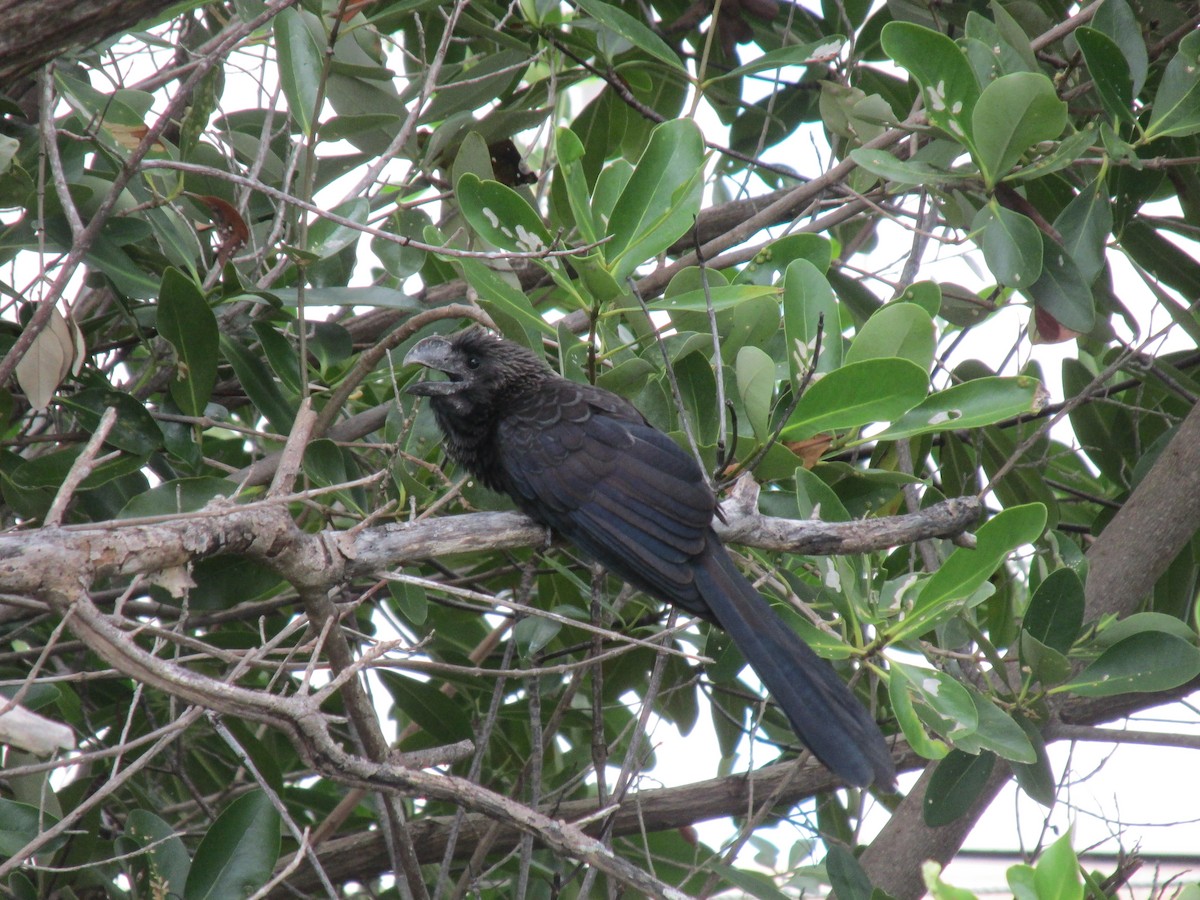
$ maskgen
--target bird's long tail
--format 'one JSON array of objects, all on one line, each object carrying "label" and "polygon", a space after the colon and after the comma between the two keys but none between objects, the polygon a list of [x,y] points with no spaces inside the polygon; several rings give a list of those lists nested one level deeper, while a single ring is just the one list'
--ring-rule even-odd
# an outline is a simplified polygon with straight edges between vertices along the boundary
[{"label": "bird's long tail", "polygon": [[825,766],[849,783],[863,788],[873,783],[885,788],[895,785],[895,767],[879,727],[832,668],[771,610],[770,606],[739,571],[714,535],[713,546],[695,561],[695,583],[718,623],[731,637],[787,717],[799,738]]}]

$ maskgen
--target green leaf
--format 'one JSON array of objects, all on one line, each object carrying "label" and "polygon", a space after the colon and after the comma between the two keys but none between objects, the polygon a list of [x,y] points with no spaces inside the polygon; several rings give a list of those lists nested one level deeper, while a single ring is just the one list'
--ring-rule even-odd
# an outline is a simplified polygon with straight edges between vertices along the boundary
[{"label": "green leaf", "polygon": [[[9,858],[15,855],[44,830],[58,823],[59,818],[35,806],[0,797],[0,857]],[[42,848],[41,852],[52,852],[65,842],[66,836],[61,836]]]},{"label": "green leaf", "polygon": [[535,656],[558,635],[562,627],[561,623],[539,615],[531,614],[519,620],[513,630],[513,635],[518,644],[522,656],[528,659]]},{"label": "green leaf", "polygon": [[319,93],[323,67],[323,55],[305,17],[319,23],[315,16],[292,7],[281,11],[273,20],[280,85],[288,102],[288,108],[306,137],[311,136],[317,115],[316,102]]},{"label": "green leaf", "polygon": [[1070,829],[1046,849],[1037,860],[1034,869],[1034,883],[1038,900],[1083,900],[1084,891],[1078,858],[1071,846],[1072,831]]},{"label": "green leaf", "polygon": [[980,95],[979,86],[969,61],[955,42],[945,35],[913,23],[894,21],[885,25],[881,33],[881,43],[884,50],[895,62],[910,73],[921,85],[927,114],[930,122],[968,147],[972,147],[972,113]]},{"label": "green leaf", "polygon": [[595,242],[600,234],[600,229],[590,205],[587,181],[583,166],[585,149],[579,137],[568,128],[557,128],[555,150],[558,162],[557,170],[566,190],[569,207],[582,240],[586,245]]},{"label": "green leaf", "polygon": [[221,334],[220,343],[222,354],[233,368],[238,381],[257,410],[265,416],[273,432],[279,435],[289,435],[294,419],[295,409],[284,397],[273,377],[262,355],[251,351],[234,338]]},{"label": "green leaf", "polygon": [[1022,628],[1039,641],[1060,653],[1068,653],[1081,631],[1084,613],[1084,588],[1078,575],[1073,569],[1063,568],[1052,572],[1043,580],[1034,593],[1024,614]]},{"label": "green leaf", "polygon": [[1045,743],[1039,730],[1028,718],[1019,715],[1016,720],[1024,732],[1035,752],[1035,761],[1031,763],[1013,763],[1012,768],[1018,784],[1027,795],[1048,809],[1054,805],[1057,786],[1047,753]]},{"label": "green leaf", "polygon": [[463,710],[462,706],[440,691],[434,683],[420,681],[396,672],[381,670],[378,674],[395,701],[397,712],[403,717],[411,720],[436,741],[451,743],[471,738],[474,733],[471,722]]},{"label": "green leaf", "polygon": [[790,263],[797,259],[807,259],[820,273],[828,273],[832,258],[832,244],[827,237],[809,233],[790,234],[769,244],[746,266],[740,271],[734,280],[735,284],[771,285],[775,282],[777,273],[785,272]]},{"label": "green leaf", "polygon": [[918,704],[917,711],[928,724],[948,740],[955,741],[974,732],[978,725],[978,714],[970,693],[952,677],[937,670],[917,668],[893,661],[891,669],[903,672],[913,700]]},{"label": "green leaf", "polygon": [[236,489],[236,485],[226,478],[213,476],[203,476],[170,480],[158,485],[132,498],[120,512],[118,518],[130,518],[152,516],[167,516],[199,510],[216,497],[229,497]]},{"label": "green leaf", "polygon": [[528,335],[541,334],[554,337],[557,330],[534,310],[526,294],[478,259],[459,259],[458,263],[467,281],[480,294],[480,302],[486,308],[497,307],[521,324]]},{"label": "green leaf", "polygon": [[1115,42],[1110,37],[1095,29],[1083,26],[1075,30],[1074,34],[1102,105],[1115,125],[1127,123],[1134,121],[1132,107],[1134,92],[1128,62]]},{"label": "green leaf", "polygon": [[1040,231],[1034,222],[1026,216],[996,204],[991,204],[982,208],[973,223],[972,230],[982,230],[982,244],[985,261],[999,284],[1014,287],[1029,286],[1041,275],[1043,246]]},{"label": "green leaf", "polygon": [[827,844],[827,852],[825,866],[832,887],[839,900],[869,900],[873,897],[874,889],[869,877],[858,860],[845,845],[837,841],[832,841]]},{"label": "green leaf", "polygon": [[1165,136],[1182,137],[1200,132],[1200,31],[1193,30],[1181,40],[1176,54],[1168,63],[1154,100],[1150,121],[1145,133],[1146,141]]},{"label": "green leaf", "polygon": [[1038,682],[1047,687],[1060,684],[1071,676],[1072,668],[1070,661],[1064,653],[1048,646],[1027,631],[1021,630],[1019,637],[1019,649],[1021,665]]},{"label": "green leaf", "polygon": [[1148,54],[1141,23],[1125,0],[1105,0],[1096,12],[1091,22],[1091,27],[1101,32],[1115,42],[1125,59],[1132,81],[1131,96],[1137,96],[1144,85],[1148,70]]},{"label": "green leaf", "polygon": [[647,304],[649,308],[677,311],[707,312],[709,299],[715,312],[735,307],[759,297],[778,295],[779,288],[750,284],[736,284],[732,285],[714,284],[709,287],[707,294],[703,289],[688,290],[675,294],[664,294],[663,298]]},{"label": "green leaf", "polygon": [[140,856],[147,870],[148,882],[159,885],[169,893],[182,896],[191,862],[182,840],[169,824],[152,812],[142,809],[132,809],[126,818],[124,837],[145,853]]},{"label": "green leaf", "polygon": [[848,365],[827,374],[812,384],[800,400],[782,436],[783,440],[800,440],[827,431],[857,428],[868,424],[895,420],[919,403],[928,390],[928,375],[922,368],[905,359],[870,359]]},{"label": "green leaf", "polygon": [[[316,260],[328,259],[357,242],[363,233],[360,229],[320,216],[308,230],[306,251]],[[360,197],[345,202],[334,207],[331,212],[360,226],[365,226],[370,212],[369,200]]]},{"label": "green leaf", "polygon": [[604,250],[614,278],[620,283],[643,262],[666,249],[692,226],[699,211],[704,178],[704,141],[698,127],[689,119],[672,119],[653,128],[649,142],[616,203],[608,223],[608,233],[613,237]]},{"label": "green leaf", "polygon": [[496,181],[485,181],[469,171],[458,179],[455,193],[463,214],[477,233],[496,246],[512,252],[536,252],[547,249],[551,242],[551,237],[540,216],[518,192]]},{"label": "green leaf", "polygon": [[929,737],[913,705],[912,695],[915,690],[912,682],[905,673],[905,667],[893,666],[889,670],[889,699],[904,736],[913,750],[926,759],[936,760],[944,758],[949,752],[949,746],[941,740]]},{"label": "green leaf", "polygon": [[956,385],[931,395],[877,436],[878,440],[894,440],[952,429],[968,429],[993,424],[1020,414],[1037,412],[1045,403],[1045,391],[1040,382],[1027,376],[1004,377],[988,376]]},{"label": "green leaf", "polygon": [[939,185],[953,186],[957,183],[964,183],[974,177],[973,173],[955,173],[919,160],[902,160],[885,150],[858,147],[849,152],[851,159],[859,166],[874,175],[897,184],[926,185],[934,186]]},{"label": "green leaf", "polygon": [[623,38],[650,56],[681,72],[686,71],[678,55],[659,37],[644,24],[622,10],[601,0],[574,0],[575,4],[605,28]]},{"label": "green leaf", "polygon": [[739,395],[756,438],[762,442],[770,435],[770,414],[775,384],[775,362],[769,355],[757,347],[747,345],[739,349],[736,359],[736,378]]},{"label": "green leaf", "polygon": [[889,631],[888,640],[894,642],[923,634],[954,605],[969,597],[990,578],[995,571],[1016,548],[1033,542],[1042,534],[1046,520],[1046,508],[1039,503],[1007,508],[981,526],[976,533],[976,546],[972,548],[958,547],[928,580],[917,597],[910,612]]},{"label": "green leaf", "polygon": [[799,258],[788,264],[783,276],[783,310],[785,345],[787,350],[789,369],[793,385],[799,385],[813,362],[813,355],[817,348],[817,337],[821,332],[820,357],[816,361],[817,372],[831,372],[842,365],[842,346],[840,338],[840,312],[831,287],[825,275],[808,258]]},{"label": "green leaf", "polygon": [[1163,632],[1148,631],[1133,634],[1110,647],[1072,681],[1055,688],[1051,692],[1070,691],[1080,696],[1103,697],[1129,693],[1149,693],[1169,690],[1185,683],[1200,674],[1200,649],[1177,636]]},{"label": "green leaf", "polygon": [[184,890],[184,900],[219,900],[223,898],[244,897],[254,892],[270,879],[280,848],[280,816],[265,793],[254,789],[230,803],[209,828],[197,849]]},{"label": "green leaf", "polygon": [[788,66],[806,66],[827,61],[838,54],[845,43],[845,39],[842,35],[832,34],[804,44],[791,45],[768,51],[749,62],[726,72],[720,73],[707,80],[707,84],[712,84],[724,79],[736,78],[765,71],[775,70]]},{"label": "green leaf", "polygon": [[1089,283],[1084,277],[1071,255],[1050,237],[1043,233],[1043,266],[1041,276],[1032,284],[1024,288],[1023,292],[1041,309],[1053,316],[1063,327],[1080,334],[1088,334],[1095,326],[1095,305]]},{"label": "green leaf", "polygon": [[978,722],[973,733],[956,739],[956,746],[968,752],[990,751],[1011,762],[1033,764],[1037,758],[1034,748],[1019,723],[989,699],[976,691],[964,688],[974,704]]},{"label": "green leaf", "polygon": [[990,776],[995,760],[994,755],[986,751],[976,756],[954,750],[937,764],[925,793],[923,815],[924,823],[931,828],[952,823],[969,810],[980,795]]},{"label": "green leaf", "polygon": [[973,111],[972,118],[977,162],[988,186],[993,185],[1013,168],[1028,149],[1038,142],[1053,140],[1061,134],[1067,122],[1067,105],[1057,96],[1053,83],[1042,73],[1016,72],[996,79],[983,90]]},{"label": "green leaf", "polygon": [[173,346],[176,354],[176,370],[169,387],[171,397],[185,414],[195,416],[203,414],[216,382],[219,345],[219,330],[216,317],[205,301],[204,295],[196,282],[176,269],[170,267],[163,273],[157,310],[157,326],[160,335]]},{"label": "green leaf", "polygon": [[1084,282],[1090,285],[1104,268],[1107,246],[1113,227],[1112,205],[1103,181],[1096,180],[1080,191],[1062,211],[1054,221],[1054,227],[1063,238],[1064,247],[1075,263]]},{"label": "green leaf", "polygon": [[62,406],[73,410],[78,417],[80,425],[89,433],[94,433],[105,410],[111,406],[117,412],[117,424],[110,432],[105,443],[138,456],[146,456],[164,446],[164,438],[162,430],[144,404],[128,393],[106,388],[90,388],[72,395],[60,395],[57,400]]}]

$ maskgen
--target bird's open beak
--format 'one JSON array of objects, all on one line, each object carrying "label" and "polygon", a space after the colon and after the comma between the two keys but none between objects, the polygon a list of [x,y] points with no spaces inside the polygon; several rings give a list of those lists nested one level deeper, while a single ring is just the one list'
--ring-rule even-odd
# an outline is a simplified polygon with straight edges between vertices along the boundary
[{"label": "bird's open beak", "polygon": [[456,360],[451,343],[443,337],[433,336],[423,339],[413,346],[402,361],[404,365],[420,364],[431,370],[444,373],[449,380],[443,381],[431,381],[427,379],[410,384],[406,389],[407,393],[419,396],[433,396],[453,393],[462,379],[461,364]]}]

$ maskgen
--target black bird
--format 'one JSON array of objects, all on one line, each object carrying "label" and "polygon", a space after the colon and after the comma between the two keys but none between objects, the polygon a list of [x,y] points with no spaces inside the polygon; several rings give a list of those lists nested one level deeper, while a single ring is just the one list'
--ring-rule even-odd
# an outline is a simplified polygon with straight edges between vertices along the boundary
[{"label": "black bird", "polygon": [[522,511],[568,540],[594,560],[646,593],[716,623],[730,634],[740,651],[786,714],[795,732],[820,761],[851,785],[893,787],[896,771],[879,727],[828,664],[789,628],[738,570],[712,528],[716,500],[698,463],[622,398],[606,390],[561,378],[528,349],[474,326],[449,337],[431,336],[415,344],[403,361],[445,373],[447,380],[425,380],[408,386],[409,393],[428,397],[451,457],[489,487],[509,495]]}]

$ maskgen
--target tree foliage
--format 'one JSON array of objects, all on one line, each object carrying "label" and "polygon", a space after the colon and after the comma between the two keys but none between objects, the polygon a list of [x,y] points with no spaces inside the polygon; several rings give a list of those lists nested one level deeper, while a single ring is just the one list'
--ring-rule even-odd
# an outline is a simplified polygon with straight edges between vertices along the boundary
[{"label": "tree foliage", "polygon": [[[1048,807],[1059,785],[1046,744],[1186,693],[1200,675],[1196,606],[1200,479],[1196,366],[1200,4],[1141,0],[1002,2],[573,1],[245,0],[176,3],[127,28],[131,7],[113,0],[110,19],[35,21],[26,2],[0,11],[5,73],[0,122],[0,493],[0,675],[6,695],[0,881],[12,897],[459,896],[705,895],[730,888],[764,898],[815,879],[849,895],[960,896],[938,873],[1007,779]],[[894,740],[898,765],[923,774],[902,798],[843,789],[807,758],[724,636],[622,589],[447,465],[429,411],[402,391],[419,374],[398,364],[416,337],[474,320],[498,328],[566,374],[617,391],[699,455],[728,499],[723,533],[790,624],[843,672]],[[1020,896],[1081,895],[1079,865],[1068,837],[1008,875]],[[704,720],[713,770],[679,787],[678,760],[661,758],[655,728],[690,734]],[[829,854],[800,842],[750,858],[738,851],[778,821],[817,828]],[[723,815],[736,819],[728,845],[706,846],[690,826]],[[889,821],[860,856],[852,852],[867,810]]]}]

